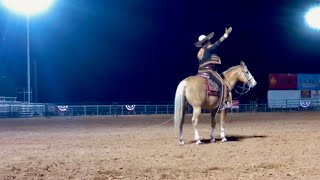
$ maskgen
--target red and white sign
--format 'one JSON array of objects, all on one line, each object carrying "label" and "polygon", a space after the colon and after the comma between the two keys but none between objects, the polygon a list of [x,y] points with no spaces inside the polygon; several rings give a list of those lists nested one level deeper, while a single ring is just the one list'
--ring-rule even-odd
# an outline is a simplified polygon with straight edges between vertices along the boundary
[{"label": "red and white sign", "polygon": [[239,100],[232,100],[233,107],[231,108],[234,109],[239,109]]},{"label": "red and white sign", "polygon": [[269,74],[269,89],[278,90],[293,90],[297,89],[298,83],[297,78],[297,74]]}]

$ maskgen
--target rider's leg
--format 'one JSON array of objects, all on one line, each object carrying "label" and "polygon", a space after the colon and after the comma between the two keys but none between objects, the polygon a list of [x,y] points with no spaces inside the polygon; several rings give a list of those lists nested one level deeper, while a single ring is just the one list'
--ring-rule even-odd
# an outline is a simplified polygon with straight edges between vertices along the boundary
[{"label": "rider's leg", "polygon": [[225,90],[224,95],[225,93],[224,100],[224,106],[228,108],[231,108],[232,106],[232,96],[231,92],[230,92],[225,84],[224,85],[225,88],[223,89]]},{"label": "rider's leg", "polygon": [[233,105],[232,98],[232,94],[229,90],[228,92],[228,100],[231,105],[232,108]]},{"label": "rider's leg", "polygon": [[211,80],[217,83],[218,87],[220,91],[220,99],[219,104],[220,108],[225,108],[226,105],[225,100],[226,95],[225,95],[226,93],[224,85],[223,85],[221,76],[215,71],[211,69],[199,69],[198,72],[201,73],[207,73],[210,77]]},{"label": "rider's leg", "polygon": [[226,102],[225,104],[227,94],[226,91],[227,93],[226,89],[227,90],[225,86],[222,82],[221,76],[215,71],[209,71],[211,72],[210,75],[211,79],[215,82],[216,82],[219,87],[220,93],[220,100],[219,104],[221,107],[219,108],[225,108],[226,106]]}]

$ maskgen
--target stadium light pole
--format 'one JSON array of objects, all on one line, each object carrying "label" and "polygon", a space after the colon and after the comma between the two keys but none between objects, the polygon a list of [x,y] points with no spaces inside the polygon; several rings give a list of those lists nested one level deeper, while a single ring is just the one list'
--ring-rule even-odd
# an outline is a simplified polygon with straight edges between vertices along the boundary
[{"label": "stadium light pole", "polygon": [[38,14],[45,11],[46,10],[52,5],[54,0],[0,0],[2,5],[7,8],[16,13],[26,16],[26,21],[27,41],[27,84],[28,104],[30,104],[31,100],[30,69],[30,30],[29,32],[30,17],[33,15]]}]

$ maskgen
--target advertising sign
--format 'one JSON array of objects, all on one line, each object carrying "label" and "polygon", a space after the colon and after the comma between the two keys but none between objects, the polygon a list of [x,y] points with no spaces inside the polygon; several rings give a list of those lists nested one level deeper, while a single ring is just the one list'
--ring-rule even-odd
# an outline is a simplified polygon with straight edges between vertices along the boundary
[{"label": "advertising sign", "polygon": [[299,74],[297,75],[298,83],[298,89],[303,90],[320,90],[320,74]]},{"label": "advertising sign", "polygon": [[311,98],[314,99],[320,99],[320,90],[312,90],[311,93]]},{"label": "advertising sign", "polygon": [[300,90],[269,90],[268,93],[268,107],[271,108],[296,108],[300,106],[301,92]]},{"label": "advertising sign", "polygon": [[297,88],[297,75],[295,74],[269,74],[269,89],[280,90],[296,90]]},{"label": "advertising sign", "polygon": [[301,99],[311,99],[312,97],[312,95],[311,90],[301,90]]}]

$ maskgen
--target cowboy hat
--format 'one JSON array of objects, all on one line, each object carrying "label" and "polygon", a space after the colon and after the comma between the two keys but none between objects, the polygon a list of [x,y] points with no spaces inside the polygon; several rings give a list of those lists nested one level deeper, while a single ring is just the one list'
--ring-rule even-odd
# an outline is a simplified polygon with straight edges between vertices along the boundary
[{"label": "cowboy hat", "polygon": [[198,39],[198,42],[197,42],[193,44],[197,47],[202,47],[202,45],[205,41],[209,40],[214,36],[214,32],[210,33],[210,34],[206,36],[204,35],[200,35]]}]

